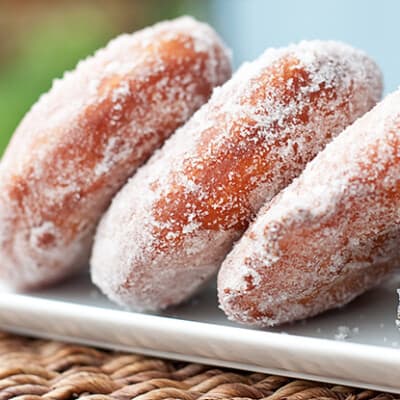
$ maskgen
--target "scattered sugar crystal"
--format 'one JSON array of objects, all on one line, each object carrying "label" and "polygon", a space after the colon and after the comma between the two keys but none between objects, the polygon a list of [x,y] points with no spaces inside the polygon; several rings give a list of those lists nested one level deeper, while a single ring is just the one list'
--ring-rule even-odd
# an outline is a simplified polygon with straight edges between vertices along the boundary
[{"label": "scattered sugar crystal", "polygon": [[335,339],[338,340],[345,340],[353,337],[359,334],[359,327],[349,328],[351,327],[345,326],[340,326],[337,328],[337,332],[334,336]]},{"label": "scattered sugar crystal", "polygon": [[337,328],[337,332],[334,336],[335,340],[345,340],[351,337],[351,330],[349,327],[345,326],[340,326]]}]

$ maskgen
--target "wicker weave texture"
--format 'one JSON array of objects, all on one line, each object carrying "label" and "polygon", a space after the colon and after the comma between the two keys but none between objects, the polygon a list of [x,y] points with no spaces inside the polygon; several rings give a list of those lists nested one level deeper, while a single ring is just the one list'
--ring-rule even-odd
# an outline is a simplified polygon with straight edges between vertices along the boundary
[{"label": "wicker weave texture", "polygon": [[122,400],[132,399],[145,400],[165,400],[169,399],[198,400],[248,399],[289,400],[333,399],[337,400],[400,399],[394,395],[333,385],[290,379],[283,377],[223,369],[201,365],[169,361],[135,355],[96,350],[92,348],[50,341],[31,339],[0,333],[0,400],[12,399],[25,400],[51,399]]}]

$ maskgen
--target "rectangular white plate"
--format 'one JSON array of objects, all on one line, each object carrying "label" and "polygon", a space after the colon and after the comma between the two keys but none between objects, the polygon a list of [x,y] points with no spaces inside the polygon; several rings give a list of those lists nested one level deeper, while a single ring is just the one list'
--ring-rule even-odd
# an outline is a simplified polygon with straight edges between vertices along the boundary
[{"label": "rectangular white plate", "polygon": [[[230,323],[217,307],[215,288],[209,287],[189,303],[159,315],[142,314],[124,311],[112,304],[91,285],[88,277],[84,276],[70,281],[58,287],[24,295],[4,292],[0,296],[0,329],[19,333],[83,343],[91,345],[189,361],[198,362],[356,386],[400,393],[400,334],[395,325],[397,302],[396,288],[400,286],[400,277],[396,277],[387,283],[361,297],[347,307],[327,313],[311,320],[270,330],[256,330]],[[345,340],[337,340],[343,330],[342,326],[348,327],[350,334]]]}]

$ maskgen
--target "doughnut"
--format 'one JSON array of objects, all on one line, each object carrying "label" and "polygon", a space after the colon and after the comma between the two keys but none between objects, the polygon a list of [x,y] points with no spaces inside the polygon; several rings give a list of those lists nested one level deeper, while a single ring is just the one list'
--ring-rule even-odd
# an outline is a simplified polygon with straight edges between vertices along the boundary
[{"label": "doughnut", "polygon": [[271,326],[310,317],[329,309],[344,305],[362,293],[378,284],[400,264],[400,90],[386,98],[371,111],[345,130],[312,161],[295,181],[261,209],[257,217],[222,264],[218,278],[218,293],[221,306],[230,319],[242,323],[263,326]]},{"label": "doughnut", "polygon": [[88,265],[95,227],[114,195],[126,181],[163,141],[190,117],[210,96],[213,89],[231,76],[230,54],[214,31],[209,27],[188,17],[184,17],[171,21],[163,22],[133,34],[125,34],[115,39],[93,56],[78,64],[77,68],[56,82],[48,93],[41,97],[24,118],[16,131],[0,165],[0,279],[11,286],[20,289],[34,288],[53,283]]},{"label": "doughnut", "polygon": [[365,54],[346,45],[333,42],[311,41],[281,49],[268,50],[257,60],[240,68],[231,80],[215,91],[211,99],[181,128],[164,145],[137,173],[117,195],[100,223],[96,234],[91,261],[92,281],[109,297],[120,304],[136,310],[158,310],[184,301],[214,274],[235,240],[243,233],[252,217],[266,200],[270,199],[300,173],[306,164],[337,134],[358,117],[374,106],[381,94],[381,76],[378,68]]}]

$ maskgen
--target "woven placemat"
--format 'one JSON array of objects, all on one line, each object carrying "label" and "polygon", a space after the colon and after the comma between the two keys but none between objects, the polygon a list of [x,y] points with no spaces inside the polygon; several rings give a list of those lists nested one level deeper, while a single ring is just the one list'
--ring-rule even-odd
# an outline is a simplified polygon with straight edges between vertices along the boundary
[{"label": "woven placemat", "polygon": [[25,400],[50,399],[78,399],[105,400],[111,399],[126,400],[130,399],[153,400],[181,399],[186,400],[257,399],[284,400],[333,399],[337,400],[400,399],[399,396],[371,391],[268,375],[165,360],[123,353],[104,351],[88,347],[57,342],[25,338],[0,332],[0,400],[12,399]]}]

